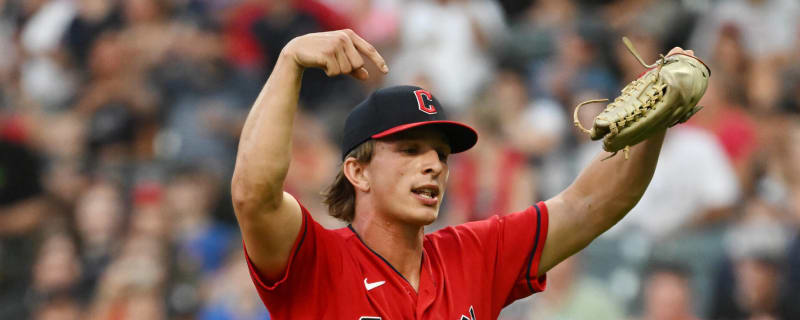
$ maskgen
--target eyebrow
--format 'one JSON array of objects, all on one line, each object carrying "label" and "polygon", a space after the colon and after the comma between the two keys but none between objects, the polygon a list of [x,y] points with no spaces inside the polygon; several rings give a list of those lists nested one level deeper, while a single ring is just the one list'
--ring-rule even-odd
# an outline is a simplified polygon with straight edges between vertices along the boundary
[{"label": "eyebrow", "polygon": [[[417,137],[405,137],[396,137],[391,139],[387,139],[386,142],[409,143],[419,143],[428,137],[423,136]],[[444,136],[443,139],[433,142],[432,148],[436,149],[438,151],[444,151],[450,153],[452,152],[452,147]]]}]

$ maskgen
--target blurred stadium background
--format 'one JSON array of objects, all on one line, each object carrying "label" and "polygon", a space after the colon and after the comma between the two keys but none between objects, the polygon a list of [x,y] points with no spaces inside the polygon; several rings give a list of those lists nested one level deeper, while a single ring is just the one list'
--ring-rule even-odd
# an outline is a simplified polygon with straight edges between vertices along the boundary
[{"label": "blurred stadium background", "polygon": [[[688,123],[670,130],[651,186],[638,206],[620,223],[585,250],[549,272],[549,290],[508,307],[500,319],[800,319],[800,85],[800,2],[793,0],[671,0],[539,1],[421,0],[0,0],[0,319],[264,319],[268,316],[249,279],[228,191],[241,123],[283,45],[295,35],[350,27],[379,48],[393,70],[386,77],[374,76],[365,84],[346,77],[328,79],[318,70],[306,71],[287,187],[328,228],[343,226],[327,216],[319,192],[330,181],[338,163],[338,141],[344,115],[372,89],[389,84],[414,83],[431,89],[458,117],[476,126],[482,136],[475,150],[451,158],[451,185],[438,222],[429,230],[523,208],[562,190],[600,147],[572,129],[570,115],[577,101],[612,96],[644,70],[623,47],[619,36],[628,35],[649,63],[674,46],[693,49],[713,70],[709,88],[701,104],[707,107]],[[584,124],[603,106],[583,114]]]}]

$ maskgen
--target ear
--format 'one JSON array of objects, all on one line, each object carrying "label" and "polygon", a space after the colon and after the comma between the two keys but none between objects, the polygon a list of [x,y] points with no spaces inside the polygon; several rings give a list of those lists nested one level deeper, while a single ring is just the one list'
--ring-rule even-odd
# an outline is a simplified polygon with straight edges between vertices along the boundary
[{"label": "ear", "polygon": [[365,169],[365,164],[358,161],[354,158],[350,157],[344,161],[343,166],[343,172],[345,176],[350,182],[357,191],[366,192],[370,190],[368,175]]}]

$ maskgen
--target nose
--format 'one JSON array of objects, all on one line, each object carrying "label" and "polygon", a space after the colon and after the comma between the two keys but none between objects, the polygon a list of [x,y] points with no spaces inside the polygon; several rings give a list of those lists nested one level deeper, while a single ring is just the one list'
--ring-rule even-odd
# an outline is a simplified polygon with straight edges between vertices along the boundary
[{"label": "nose", "polygon": [[445,164],[441,160],[437,151],[431,148],[422,154],[423,174],[430,174],[436,177],[445,169]]}]

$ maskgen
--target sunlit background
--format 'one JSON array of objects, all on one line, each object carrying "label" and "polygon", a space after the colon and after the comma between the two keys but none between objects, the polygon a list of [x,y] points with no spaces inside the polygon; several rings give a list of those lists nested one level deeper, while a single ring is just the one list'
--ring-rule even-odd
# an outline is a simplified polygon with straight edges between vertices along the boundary
[{"label": "sunlit background", "polygon": [[[592,1],[374,0],[0,0],[0,319],[268,319],[249,277],[229,196],[229,184],[242,122],[284,44],[298,34],[350,27],[378,48],[393,70],[384,78],[372,65],[368,83],[345,77],[329,79],[319,70],[306,71],[294,139],[293,162],[285,185],[326,228],[343,226],[328,216],[319,194],[336,171],[343,118],[352,107],[378,86],[412,83],[428,88],[447,106],[450,115],[477,127],[481,137],[474,150],[450,158],[450,184],[439,219],[429,230],[517,210],[562,191],[601,147],[572,127],[572,108],[583,100],[614,97],[624,85],[645,71],[620,42],[621,35],[630,37],[648,64],[675,45],[692,50],[713,70],[702,111],[687,123],[669,130],[655,177],[640,204],[618,225],[548,274],[548,290],[507,307],[500,319],[800,319],[800,61],[800,2],[793,0],[642,0]],[[585,126],[603,105],[592,105],[581,112]]]}]

